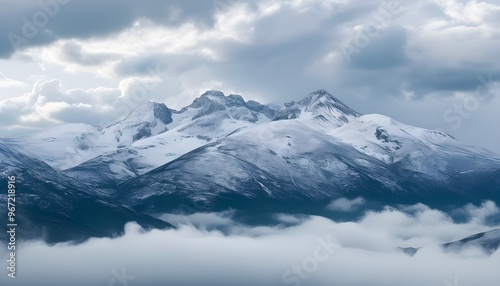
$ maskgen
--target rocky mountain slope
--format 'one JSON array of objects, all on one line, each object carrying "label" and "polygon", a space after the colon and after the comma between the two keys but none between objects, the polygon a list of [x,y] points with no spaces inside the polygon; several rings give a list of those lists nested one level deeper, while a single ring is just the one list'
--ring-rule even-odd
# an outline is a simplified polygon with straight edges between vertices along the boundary
[{"label": "rocky mountain slope", "polygon": [[[86,124],[66,124],[44,131],[15,138],[1,138],[2,173],[17,172],[31,184],[24,198],[33,208],[28,216],[35,218],[37,213],[47,213],[48,217],[61,214],[57,221],[82,222],[80,206],[86,204],[107,214],[121,213],[122,219],[115,224],[138,218],[153,226],[166,226],[142,213],[179,212],[181,205],[204,205],[199,211],[244,210],[250,217],[257,213],[278,212],[317,214],[334,217],[338,215],[325,208],[332,199],[362,197],[366,199],[368,207],[416,203],[420,202],[442,209],[465,203],[492,200],[500,204],[500,158],[487,150],[464,145],[446,133],[406,125],[383,115],[358,113],[324,90],[319,90],[296,102],[287,103],[280,107],[264,105],[254,101],[246,101],[239,95],[226,95],[217,91],[208,91],[181,110],[173,110],[163,104],[150,102],[139,107],[122,120],[108,127],[98,127]],[[67,226],[96,234],[90,225]]]}]

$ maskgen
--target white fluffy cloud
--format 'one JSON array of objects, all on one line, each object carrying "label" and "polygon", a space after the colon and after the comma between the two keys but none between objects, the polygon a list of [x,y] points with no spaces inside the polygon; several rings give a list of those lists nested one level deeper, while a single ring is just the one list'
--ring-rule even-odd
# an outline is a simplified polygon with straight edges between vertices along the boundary
[{"label": "white fluffy cloud", "polygon": [[[336,222],[320,217],[294,217],[283,215],[277,216],[285,223],[295,222],[293,226],[247,226],[236,223],[230,219],[231,213],[215,214],[198,214],[184,218],[170,215],[165,216],[178,222],[191,221],[198,227],[188,224],[173,230],[143,232],[136,224],[127,224],[125,236],[115,238],[92,239],[80,245],[64,244],[48,246],[40,242],[24,242],[18,251],[19,274],[15,281],[10,281],[12,285],[50,284],[55,286],[64,285],[119,285],[119,278],[129,277],[134,280],[123,280],[131,285],[300,285],[341,285],[352,286],[371,285],[398,286],[445,285],[446,279],[452,283],[456,276],[460,285],[496,286],[500,277],[498,272],[500,250],[490,256],[478,249],[471,248],[455,253],[442,250],[440,244],[459,239],[492,228],[474,219],[464,223],[455,223],[448,215],[421,205],[406,207],[403,212],[388,208],[380,212],[369,212],[358,222]],[[466,207],[461,210],[470,217],[480,212],[486,214],[497,208],[492,202],[479,207]],[[424,247],[414,256],[409,256],[400,251],[397,247]],[[329,252],[324,244],[331,245],[333,250]],[[1,247],[1,256],[5,256],[5,247]],[[314,263],[315,257],[322,257]]]},{"label": "white fluffy cloud", "polygon": [[7,130],[13,126],[21,126],[35,130],[40,127],[48,127],[56,124],[84,122],[100,126],[107,126],[119,119],[124,117],[134,109],[150,100],[154,100],[153,93],[159,82],[158,78],[149,76],[145,77],[129,77],[120,81],[117,87],[111,88],[102,87],[87,89],[66,89],[59,79],[47,80],[41,79],[36,81],[31,91],[21,96],[0,101],[0,112],[4,115],[3,119],[5,123],[0,129]]},{"label": "white fluffy cloud", "polygon": [[341,198],[334,200],[328,204],[326,208],[329,210],[344,212],[347,212],[354,211],[365,203],[365,200],[361,197],[359,197],[352,200],[345,198]]}]

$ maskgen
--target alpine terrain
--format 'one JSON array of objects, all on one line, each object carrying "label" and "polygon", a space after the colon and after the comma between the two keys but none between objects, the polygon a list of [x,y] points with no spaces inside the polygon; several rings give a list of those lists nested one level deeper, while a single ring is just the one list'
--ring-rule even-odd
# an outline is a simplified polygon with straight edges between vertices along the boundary
[{"label": "alpine terrain", "polygon": [[[310,94],[300,101],[287,103],[282,106],[264,105],[254,101],[246,101],[239,95],[226,95],[218,91],[208,91],[181,110],[174,110],[161,103],[148,102],[131,112],[127,117],[111,126],[101,127],[85,124],[66,124],[47,130],[14,138],[0,138],[1,184],[6,184],[8,175],[17,175],[20,187],[17,204],[19,219],[34,226],[32,233],[22,234],[30,237],[43,236],[50,241],[63,241],[94,236],[112,236],[121,234],[125,221],[135,221],[148,228],[167,228],[171,225],[157,218],[157,214],[181,212],[205,212],[233,210],[242,221],[255,222],[267,220],[267,213],[311,214],[344,219],[359,215],[366,209],[421,203],[446,211],[455,206],[489,200],[500,203],[500,157],[487,150],[462,144],[449,134],[406,125],[384,115],[358,113],[323,89]],[[340,198],[352,199],[363,197],[366,203],[362,210],[348,214],[327,207],[331,201]],[[0,204],[6,204],[6,196],[1,194]]]}]

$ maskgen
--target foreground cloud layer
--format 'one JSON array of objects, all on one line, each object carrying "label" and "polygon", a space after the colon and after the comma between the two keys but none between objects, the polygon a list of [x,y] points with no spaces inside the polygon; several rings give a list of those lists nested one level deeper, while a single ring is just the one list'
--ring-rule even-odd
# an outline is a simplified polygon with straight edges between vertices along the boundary
[{"label": "foreground cloud layer", "polygon": [[[230,219],[231,213],[196,215],[184,217],[169,215],[164,216],[180,226],[177,230],[145,232],[133,223],[127,225],[125,235],[114,239],[92,239],[80,245],[62,244],[54,246],[48,246],[40,242],[25,243],[18,251],[18,274],[15,280],[8,281],[10,285],[145,285],[241,285],[245,286],[266,285],[345,285],[350,286],[373,285],[387,286],[458,285],[497,286],[500,278],[500,250],[490,256],[480,250],[472,248],[456,253],[444,252],[438,245],[442,243],[462,238],[492,228],[484,224],[488,217],[500,211],[492,202],[479,207],[469,206],[460,210],[469,216],[469,222],[459,224],[443,213],[420,205],[408,207],[401,211],[388,208],[380,212],[371,212],[358,222],[337,223],[321,217],[296,217],[284,215],[276,216],[285,224],[274,227],[251,227],[238,224]],[[412,257],[401,252],[396,247],[424,247]],[[6,275],[4,266],[1,273],[3,281]],[[6,255],[2,245],[2,261]],[[477,219],[471,219],[471,215],[478,215]],[[294,221],[296,225],[284,227]]]},{"label": "foreground cloud layer", "polygon": [[0,50],[0,116],[0,133],[11,135],[39,129],[66,122],[108,123],[124,116],[123,107],[129,110],[147,100],[166,102],[169,107],[180,108],[208,89],[219,89],[228,93],[233,92],[264,102],[298,100],[308,93],[321,88],[327,89],[362,113],[383,113],[409,124],[443,130],[470,144],[480,145],[500,152],[500,134],[492,131],[498,119],[500,64],[497,54],[500,7],[497,1],[426,0],[422,1],[390,0],[386,1],[298,0],[276,1],[272,0],[156,1],[96,1],[41,0],[28,3],[1,1]]}]

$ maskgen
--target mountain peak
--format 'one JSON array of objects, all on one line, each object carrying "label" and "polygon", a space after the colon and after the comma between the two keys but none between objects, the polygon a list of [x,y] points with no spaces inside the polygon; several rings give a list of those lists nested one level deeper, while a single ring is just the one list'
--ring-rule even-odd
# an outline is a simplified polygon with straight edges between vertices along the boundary
[{"label": "mountain peak", "polygon": [[[278,113],[274,120],[293,119],[303,117],[307,118],[311,117],[317,120],[331,124],[338,127],[349,121],[349,118],[360,117],[359,113],[355,111],[325,90],[321,89],[311,93],[305,98],[298,102],[285,103],[285,108]],[[304,115],[309,114],[309,117]]]},{"label": "mountain peak", "polygon": [[321,109],[325,109],[329,111],[338,110],[342,112],[345,115],[357,117],[361,114],[353,110],[348,106],[331,94],[326,91],[322,89],[315,92],[311,93],[304,99],[299,102],[300,105],[305,106],[307,110],[313,111]]},{"label": "mountain peak", "polygon": [[327,90],[323,89],[320,89],[314,92],[310,93],[310,96],[314,95],[325,96],[332,96]]},{"label": "mountain peak", "polygon": [[197,109],[196,113],[192,118],[193,120],[220,112],[224,112],[227,117],[248,121],[255,122],[259,120],[259,112],[269,119],[273,118],[277,111],[267,106],[254,101],[245,101],[241,95],[234,94],[230,94],[226,96],[223,92],[214,90],[208,90],[199,97],[194,100],[189,106],[185,107],[177,112],[182,113],[189,109]]},{"label": "mountain peak", "polygon": [[165,124],[168,124],[172,122],[172,116],[171,111],[164,103],[160,103],[149,101],[146,103],[141,105],[135,109],[120,123],[125,122],[133,123],[150,122],[156,118]]},{"label": "mountain peak", "polygon": [[199,97],[200,98],[195,99],[193,103],[197,102],[205,104],[208,103],[214,102],[218,104],[225,105],[232,105],[243,106],[245,103],[245,101],[241,95],[231,94],[226,96],[223,92],[215,90],[208,90]]},{"label": "mountain peak", "polygon": [[165,126],[172,122],[172,112],[165,104],[149,101],[148,102],[140,106],[134,110],[123,120],[105,129],[104,133],[111,134],[113,135],[120,146],[127,146],[140,139],[148,137],[162,133],[169,129]]},{"label": "mountain peak", "polygon": [[323,89],[321,89],[311,93],[305,98],[298,102],[300,103],[300,104],[305,106],[314,104],[315,103],[319,101],[329,101],[333,103],[337,103],[345,106],[347,106],[330,93]]},{"label": "mountain peak", "polygon": [[160,103],[152,102],[153,113],[155,117],[162,121],[163,123],[168,124],[172,122],[172,115],[171,111],[164,103]]},{"label": "mountain peak", "polygon": [[341,103],[341,101],[327,91],[323,89],[310,93],[304,100],[305,100],[309,98],[317,100],[321,99],[328,100]]},{"label": "mountain peak", "polygon": [[224,109],[221,107],[225,105],[226,97],[223,92],[213,90],[209,90],[204,93],[199,97],[195,99],[194,100],[188,107],[196,108],[200,108],[204,107],[211,106],[211,108],[218,108],[215,106],[219,106],[219,108]]},{"label": "mountain peak", "polygon": [[204,92],[201,96],[202,97],[210,96],[221,97],[225,97],[225,94],[223,92],[216,90],[208,90]]}]

